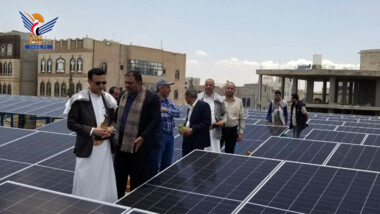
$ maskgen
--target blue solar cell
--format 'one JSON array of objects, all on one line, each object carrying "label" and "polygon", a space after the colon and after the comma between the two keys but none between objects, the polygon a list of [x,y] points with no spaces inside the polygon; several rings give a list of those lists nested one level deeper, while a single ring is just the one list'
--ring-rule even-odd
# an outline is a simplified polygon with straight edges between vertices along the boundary
[{"label": "blue solar cell", "polygon": [[354,127],[344,126],[340,126],[337,128],[337,132],[338,131],[353,132],[358,133],[377,134],[379,134],[380,136],[380,129],[368,128]]},{"label": "blue solar cell", "polygon": [[0,145],[4,144],[17,139],[33,133],[37,133],[35,131],[23,129],[11,128],[0,127]]},{"label": "blue solar cell", "polygon": [[255,213],[266,214],[294,214],[297,212],[293,212],[288,210],[283,210],[276,208],[270,207],[266,207],[261,205],[251,204],[253,203],[248,203],[244,205],[244,207],[237,213],[242,214],[251,214]]},{"label": "blue solar cell", "polygon": [[76,158],[75,154],[73,153],[73,149],[71,149],[58,155],[50,158],[40,163],[39,165],[51,167],[55,168],[60,169],[66,170],[73,171],[75,170],[75,166]]},{"label": "blue solar cell", "polygon": [[307,139],[316,140],[326,141],[337,142],[346,143],[357,144],[361,144],[365,136],[365,134],[360,133],[356,133],[340,132],[336,131],[318,130],[312,130],[308,136],[306,137]]},{"label": "blue solar cell", "polygon": [[244,138],[246,139],[262,141],[263,142],[264,141],[271,136],[279,136],[288,128],[285,126],[274,126],[256,125],[246,125],[244,132]]},{"label": "blue solar cell", "polygon": [[380,135],[368,135],[367,139],[365,140],[364,145],[369,145],[380,146]]},{"label": "blue solar cell", "polygon": [[74,132],[68,129],[67,126],[67,119],[65,119],[52,123],[48,124],[42,127],[36,129],[36,130],[52,132],[68,134],[70,134],[74,133]]},{"label": "blue solar cell", "polygon": [[15,162],[4,160],[0,160],[0,180],[4,177],[16,172],[28,166],[30,165],[28,164],[27,164]]}]

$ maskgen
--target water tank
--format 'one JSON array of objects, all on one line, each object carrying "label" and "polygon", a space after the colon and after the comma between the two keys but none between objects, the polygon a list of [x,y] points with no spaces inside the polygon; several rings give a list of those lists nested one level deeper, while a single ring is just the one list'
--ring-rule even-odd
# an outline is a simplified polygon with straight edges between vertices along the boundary
[{"label": "water tank", "polygon": [[315,53],[313,56],[313,64],[312,69],[322,69],[322,54],[318,53]]}]

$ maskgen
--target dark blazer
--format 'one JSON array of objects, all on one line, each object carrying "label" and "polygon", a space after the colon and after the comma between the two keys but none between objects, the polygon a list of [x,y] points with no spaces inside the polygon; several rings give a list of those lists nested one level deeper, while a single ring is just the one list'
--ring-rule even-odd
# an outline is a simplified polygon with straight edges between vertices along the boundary
[{"label": "dark blazer", "polygon": [[[137,137],[141,136],[144,140],[143,144],[139,149],[139,151],[144,152],[150,152],[154,148],[156,148],[160,146],[159,139],[160,128],[161,118],[161,104],[158,95],[149,90],[146,90],[146,96],[142,108],[139,125]],[[119,143],[118,148],[120,148],[122,139],[122,134],[119,137]],[[125,91],[123,91],[120,96],[118,103],[119,104],[121,98]]]},{"label": "dark blazer", "polygon": [[[77,157],[85,158],[90,156],[92,152],[94,135],[90,136],[91,129],[97,127],[96,119],[91,100],[89,101],[77,101],[72,104],[68,117],[67,125],[69,129],[77,133],[76,138],[76,142],[75,146],[74,151]],[[105,102],[104,97],[103,99],[104,105],[106,109],[107,114],[109,117],[109,126],[116,127],[115,113],[113,109],[108,108]],[[110,138],[111,148],[114,149],[112,138]]]},{"label": "dark blazer", "polygon": [[[188,136],[183,136],[183,143],[182,147],[183,151],[183,156],[189,153],[195,149],[199,149],[203,150],[206,147],[210,146],[210,133],[209,128],[211,124],[211,110],[209,104],[203,101],[198,100],[194,108],[190,118],[187,117],[184,126],[186,126],[187,121],[190,120],[190,127],[193,131],[192,135]],[[190,108],[187,113],[187,116],[189,113]]]}]

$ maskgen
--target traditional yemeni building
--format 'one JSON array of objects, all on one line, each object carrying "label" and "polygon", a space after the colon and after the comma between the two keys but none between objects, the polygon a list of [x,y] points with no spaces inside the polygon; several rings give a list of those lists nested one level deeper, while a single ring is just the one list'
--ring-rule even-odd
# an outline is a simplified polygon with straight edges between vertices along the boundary
[{"label": "traditional yemeni building", "polygon": [[40,50],[38,56],[38,96],[44,96],[67,97],[67,91],[69,87],[69,82],[70,74],[72,74],[74,91],[77,92],[89,86],[87,82],[87,72],[92,68],[96,67],[101,68],[107,72],[107,90],[113,86],[124,88],[124,76],[128,71],[137,70],[141,72],[143,79],[143,84],[149,89],[155,92],[155,81],[162,76],[175,83],[172,87],[172,92],[169,97],[176,104],[185,104],[184,96],[185,90],[186,58],[185,54],[176,53],[150,48],[131,45],[126,45],[111,41],[100,41],[89,38],[82,39],[76,39],[45,41],[45,44],[49,44],[53,45],[53,50]]},{"label": "traditional yemeni building", "polygon": [[37,77],[37,60],[38,54],[36,50],[25,49],[24,46],[29,43],[29,34],[16,31],[13,31],[5,33],[0,33],[0,94],[25,95],[36,95]]}]

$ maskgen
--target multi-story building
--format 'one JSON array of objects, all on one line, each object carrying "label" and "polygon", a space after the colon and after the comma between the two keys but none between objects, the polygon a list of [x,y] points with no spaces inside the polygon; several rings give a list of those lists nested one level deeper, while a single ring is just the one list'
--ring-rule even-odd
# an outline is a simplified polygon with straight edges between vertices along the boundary
[{"label": "multi-story building", "polygon": [[44,96],[67,97],[67,91],[69,88],[69,80],[72,75],[72,85],[75,93],[89,86],[87,80],[87,72],[92,68],[96,67],[101,68],[107,72],[107,89],[113,86],[124,88],[124,76],[128,71],[137,70],[141,72],[143,79],[143,84],[149,89],[155,91],[155,82],[160,77],[164,77],[175,83],[172,87],[172,93],[169,95],[175,104],[184,104],[185,81],[186,67],[186,54],[175,53],[151,48],[130,45],[126,45],[111,41],[100,41],[89,38],[75,39],[46,41],[45,43],[53,45],[53,49],[49,50],[40,50],[38,56],[38,96]]},{"label": "multi-story building", "polygon": [[4,33],[0,33],[0,94],[27,95],[36,95],[37,75],[37,60],[38,54],[36,50],[25,49],[24,46],[29,43],[29,34],[15,31]]},{"label": "multi-story building", "polygon": [[192,86],[195,87],[200,86],[200,78],[186,77],[185,88],[186,89]]}]

